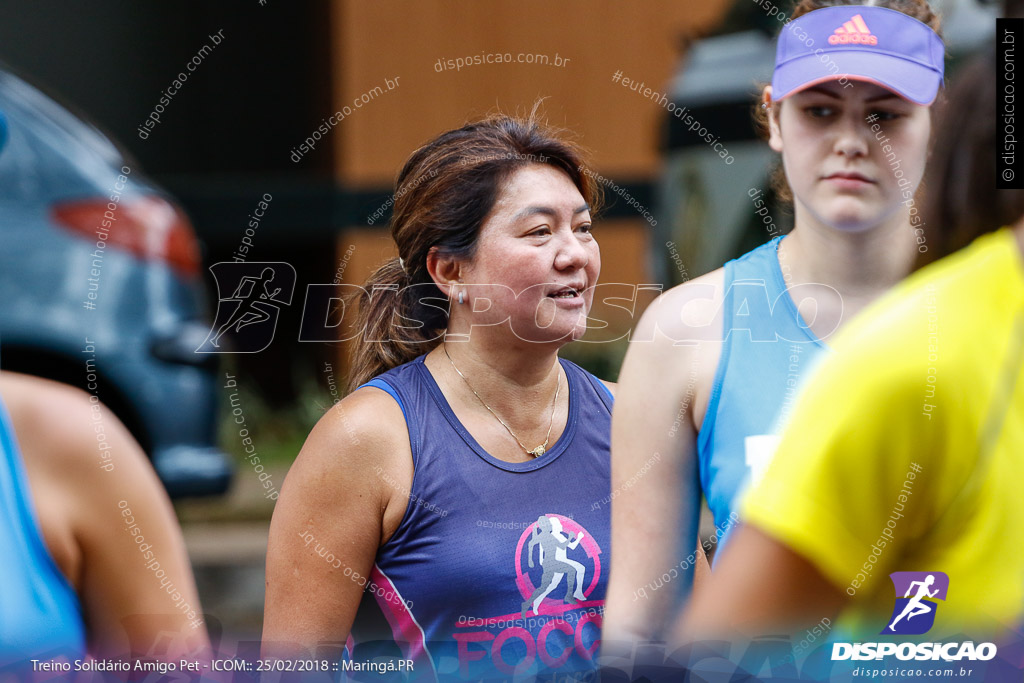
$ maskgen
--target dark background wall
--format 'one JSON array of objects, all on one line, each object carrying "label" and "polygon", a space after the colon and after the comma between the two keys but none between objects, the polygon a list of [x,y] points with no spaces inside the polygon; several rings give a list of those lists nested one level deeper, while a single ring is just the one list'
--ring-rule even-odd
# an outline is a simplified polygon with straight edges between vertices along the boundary
[{"label": "dark background wall", "polygon": [[[98,0],[85,4],[48,1],[28,3],[6,0],[0,3],[0,59],[99,126],[136,158],[145,172],[173,192],[189,211],[200,237],[213,252],[234,247],[248,215],[263,191],[274,195],[278,223],[271,215],[260,236],[260,247],[280,246],[285,236],[294,241],[297,223],[310,240],[317,243],[316,225],[329,220],[331,151],[327,145],[297,166],[288,160],[288,140],[301,141],[330,107],[327,2],[290,3],[229,0],[214,2],[137,3],[126,0]],[[190,59],[222,28],[224,41],[212,50],[171,100],[148,139],[140,139],[137,130]]]}]

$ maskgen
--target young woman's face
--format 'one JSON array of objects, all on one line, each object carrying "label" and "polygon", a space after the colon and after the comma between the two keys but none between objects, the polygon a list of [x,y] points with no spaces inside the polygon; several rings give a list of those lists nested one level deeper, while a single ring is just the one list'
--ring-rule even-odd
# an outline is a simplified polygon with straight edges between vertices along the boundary
[{"label": "young woman's face", "polygon": [[600,268],[600,250],[591,230],[590,209],[578,189],[565,173],[548,165],[534,164],[518,169],[509,177],[482,228],[474,257],[462,270],[466,301],[474,325],[502,324],[509,319],[513,332],[521,339],[532,342],[571,341],[583,336]]},{"label": "young woman's face", "polygon": [[771,117],[770,147],[782,154],[785,173],[799,209],[805,210],[822,223],[849,232],[866,230],[903,213],[907,215],[924,172],[931,129],[929,108],[915,104],[876,84],[854,81],[851,87],[844,87],[836,80],[814,86],[788,97]]}]

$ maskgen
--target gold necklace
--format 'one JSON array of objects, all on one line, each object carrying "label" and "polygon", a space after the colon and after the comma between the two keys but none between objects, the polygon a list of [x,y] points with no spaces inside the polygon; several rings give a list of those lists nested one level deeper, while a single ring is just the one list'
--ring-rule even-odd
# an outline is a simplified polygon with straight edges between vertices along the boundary
[{"label": "gold necklace", "polygon": [[522,442],[500,416],[491,409],[475,390],[464,375],[455,364],[447,350],[446,343],[442,345],[446,356],[454,369],[465,382],[472,392],[484,407],[496,418],[527,454],[535,458],[541,456],[545,453],[550,439],[550,435],[553,423],[553,418],[560,389],[560,380],[556,375],[556,391],[552,403],[551,415],[549,421],[549,425],[545,442],[532,450],[526,448]]}]

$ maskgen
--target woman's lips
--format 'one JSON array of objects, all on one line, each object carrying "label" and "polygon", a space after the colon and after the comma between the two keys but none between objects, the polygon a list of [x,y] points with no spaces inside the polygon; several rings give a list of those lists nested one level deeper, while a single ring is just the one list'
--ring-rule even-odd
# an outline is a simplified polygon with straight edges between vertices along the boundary
[{"label": "woman's lips", "polygon": [[875,184],[875,182],[860,174],[837,173],[826,177],[824,180],[836,187],[841,189],[856,190],[861,190]]},{"label": "woman's lips", "polygon": [[570,286],[548,294],[546,298],[550,299],[556,302],[559,307],[570,308],[577,308],[584,305],[583,287]]},{"label": "woman's lips", "polygon": [[561,298],[557,297],[552,297],[558,306],[568,308],[579,308],[585,305],[585,299],[581,296],[568,298],[568,297]]}]

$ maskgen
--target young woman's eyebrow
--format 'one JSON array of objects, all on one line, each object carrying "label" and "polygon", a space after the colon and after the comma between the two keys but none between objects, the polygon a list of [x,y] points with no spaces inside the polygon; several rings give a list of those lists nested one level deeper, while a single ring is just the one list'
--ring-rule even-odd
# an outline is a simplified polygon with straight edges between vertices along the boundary
[{"label": "young woman's eyebrow", "polygon": [[903,99],[896,94],[891,92],[886,92],[888,93],[883,93],[865,100],[868,103],[875,103],[877,102],[892,99],[899,100]]},{"label": "young woman's eyebrow", "polygon": [[814,86],[802,91],[808,93],[815,93],[819,94],[824,95],[837,100],[842,99],[840,95],[836,93],[831,90],[821,86]]},{"label": "young woman's eyebrow", "polygon": [[[804,92],[820,94],[835,99],[842,99],[840,95],[827,88],[820,86],[815,86],[805,90]],[[901,99],[896,93],[890,92],[884,92],[875,96],[866,99],[865,103],[875,103],[881,101],[892,99]]]}]

